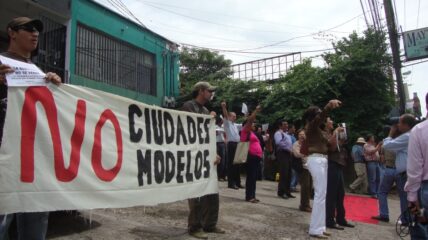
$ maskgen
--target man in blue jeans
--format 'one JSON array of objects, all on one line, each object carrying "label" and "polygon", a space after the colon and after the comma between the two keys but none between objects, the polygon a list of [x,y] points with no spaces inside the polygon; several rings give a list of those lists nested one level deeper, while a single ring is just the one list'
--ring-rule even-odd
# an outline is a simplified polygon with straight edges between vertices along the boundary
[{"label": "man in blue jeans", "polygon": [[[383,147],[386,151],[390,151],[396,153],[395,166],[393,167],[386,168],[384,177],[380,188],[379,195],[380,215],[373,218],[383,221],[389,220],[388,216],[387,195],[394,179],[397,184],[397,189],[399,194],[401,213],[405,212],[407,208],[407,195],[403,188],[406,181],[407,152],[409,143],[410,130],[416,125],[416,120],[414,116],[410,114],[405,114],[400,117],[398,125],[392,126],[388,137],[383,140]],[[404,215],[401,220],[403,225],[407,225],[409,221]],[[392,137],[399,135],[397,134],[401,133],[402,134],[395,138]]]},{"label": "man in blue jeans", "polygon": [[[407,199],[413,215],[420,215],[420,209],[425,209],[424,213],[425,221],[428,216],[428,139],[428,121],[425,120],[414,127],[410,133],[408,153],[407,170],[407,181],[404,189],[407,193]],[[410,227],[411,239],[428,239],[428,225],[417,222],[415,225]],[[428,111],[428,93],[426,96],[426,106]]]},{"label": "man in blue jeans", "polygon": [[[379,206],[379,215],[371,217],[380,221],[389,222],[389,211],[387,198],[390,191],[394,183],[398,186],[402,187],[404,183],[400,175],[396,174],[395,162],[396,158],[396,154],[393,152],[388,150],[382,149],[381,152],[381,157],[385,163],[385,168],[384,175],[379,187],[378,196],[379,202],[378,200]],[[399,194],[403,194],[400,191]]]},{"label": "man in blue jeans", "polygon": [[[36,19],[32,19],[25,17],[19,17],[12,20],[7,26],[7,31],[9,39],[9,46],[7,52],[0,54],[0,55],[20,61],[32,64],[31,59],[31,54],[37,47],[39,34],[43,29],[43,25],[41,21]],[[18,240],[40,240],[45,239],[48,223],[49,212],[35,212],[33,213],[20,213],[4,215],[0,215],[0,240],[8,239],[8,229],[10,224],[16,215],[18,234]],[[5,74],[13,72],[13,70],[10,66],[0,63],[0,97],[1,101],[0,116],[0,139],[2,139],[5,116],[7,105],[7,88]],[[61,83],[61,78],[57,75],[53,73],[46,73],[46,80],[57,84]]]}]

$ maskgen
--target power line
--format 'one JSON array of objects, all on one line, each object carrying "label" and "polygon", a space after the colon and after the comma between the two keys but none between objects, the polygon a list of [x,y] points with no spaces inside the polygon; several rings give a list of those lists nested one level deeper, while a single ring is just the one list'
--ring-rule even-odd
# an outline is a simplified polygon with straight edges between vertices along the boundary
[{"label": "power line", "polygon": [[[191,44],[184,43],[180,43],[181,45],[199,49],[203,49],[220,52],[233,53],[239,53],[258,54],[277,54],[275,55],[282,54],[287,54],[296,53],[294,52],[257,52],[247,51],[233,50],[219,49],[215,48],[211,48],[203,47]],[[312,50],[303,51],[299,51],[297,52],[304,53],[309,53],[325,51],[334,50],[334,48],[328,48],[324,49]]]},{"label": "power line", "polygon": [[[168,12],[172,14],[191,19],[197,21],[203,22],[215,25],[237,29],[243,30],[246,31],[255,31],[254,29],[250,28],[246,28],[238,26],[220,23],[211,21],[204,19],[198,18],[180,13],[178,12],[167,9],[144,2],[142,3],[153,8],[155,8],[163,11]],[[290,32],[277,31],[265,30],[256,30],[259,32],[279,33],[283,34],[285,33],[290,34]],[[334,29],[332,28],[333,29],[328,29],[330,30]]]},{"label": "power line", "polygon": [[397,29],[396,30],[397,32],[401,32],[398,26],[400,26],[399,23],[398,19],[398,15],[396,5],[396,0],[393,0],[393,9],[394,13],[395,23]]},{"label": "power line", "polygon": [[297,39],[315,35],[324,32],[340,27],[361,16],[363,14],[359,14],[359,15],[352,18],[334,27],[319,31],[320,32],[312,33],[300,36],[290,38],[286,40],[281,41],[274,43],[258,47],[249,49],[244,49],[239,51],[242,51],[255,50],[269,47],[277,45]]},{"label": "power line", "polygon": [[[284,26],[297,28],[308,29],[315,29],[317,28],[311,27],[294,25],[290,24],[285,24],[281,22],[265,21],[267,20],[250,18],[240,16],[225,14],[216,12],[206,11],[198,9],[192,8],[188,8],[180,6],[150,1],[140,0],[140,2],[145,3],[156,5],[166,6],[174,8],[187,10],[192,11],[203,12],[211,14],[217,16],[224,16],[232,18],[238,18],[251,21],[258,22],[263,22],[271,24],[279,25]],[[349,33],[347,32],[337,31],[333,31],[331,32],[342,33]]]},{"label": "power line", "polygon": [[363,0],[360,0],[360,2],[362,10],[366,24],[367,28],[368,28],[370,27],[366,13],[365,7],[363,3]]},{"label": "power line", "polygon": [[127,14],[125,10],[124,10],[119,6],[118,6],[116,2],[114,2],[111,0],[107,0],[114,9],[116,9],[116,11],[117,11],[123,16],[129,19],[129,15]]},{"label": "power line", "polygon": [[122,4],[124,3],[120,1],[122,0],[107,0],[113,8],[117,10],[119,14],[129,19],[130,20],[134,19],[133,20],[140,25],[145,28],[146,27],[132,12],[128,9],[126,5]]},{"label": "power line", "polygon": [[418,5],[417,20],[416,28],[418,28],[419,22],[420,6],[421,0],[419,0]]},{"label": "power line", "polygon": [[139,24],[141,24],[144,28],[145,26],[129,9],[121,0],[115,0],[132,16]]},{"label": "power line", "polygon": [[[241,47],[243,42],[247,40],[241,40],[231,39],[221,38],[216,36],[198,33],[198,36],[207,38],[212,39],[216,39],[224,41],[239,43]],[[184,31],[177,30],[177,28],[163,23],[162,24],[158,23],[153,25],[157,27],[158,28],[165,28],[170,30],[168,31],[173,31],[179,33],[185,34],[187,35],[192,34],[195,32],[190,32],[190,29],[188,32]],[[286,45],[289,47],[310,47],[315,45],[311,44],[311,46],[298,46],[292,45],[294,46]],[[284,47],[280,45],[276,46],[273,47]],[[156,24],[161,24],[159,25]],[[224,49],[224,44],[223,47]],[[318,45],[321,46],[323,45]]]}]

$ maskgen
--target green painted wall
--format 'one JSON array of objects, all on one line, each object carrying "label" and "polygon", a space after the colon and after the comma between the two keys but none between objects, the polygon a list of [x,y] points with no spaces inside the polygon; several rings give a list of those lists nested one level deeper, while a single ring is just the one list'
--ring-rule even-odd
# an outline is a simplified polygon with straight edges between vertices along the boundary
[{"label": "green painted wall", "polygon": [[[179,69],[178,62],[178,55],[166,49],[167,40],[151,32],[90,0],[72,0],[71,36],[70,53],[70,83],[89,87],[116,94],[150,104],[161,105],[165,96],[178,96],[179,91],[178,86],[178,73]],[[80,76],[75,75],[76,43],[77,24],[80,23],[105,33],[117,39],[121,40],[155,54],[157,86],[157,92],[156,96],[148,95],[102,83]]]}]

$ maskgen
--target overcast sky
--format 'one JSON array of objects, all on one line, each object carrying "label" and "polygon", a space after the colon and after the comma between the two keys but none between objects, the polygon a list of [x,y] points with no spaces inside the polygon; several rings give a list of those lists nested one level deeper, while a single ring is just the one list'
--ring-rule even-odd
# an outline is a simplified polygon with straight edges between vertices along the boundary
[{"label": "overcast sky", "polygon": [[[367,27],[359,0],[218,0],[121,0],[128,8],[146,27],[167,38],[182,45],[187,44],[208,48],[224,50],[245,50],[253,53],[219,52],[235,64],[288,53],[328,49],[332,47],[331,42],[347,36],[354,31],[361,34]],[[405,31],[428,27],[428,0],[393,0],[396,4],[396,11],[398,19],[398,25]],[[411,98],[416,91],[421,100],[423,114],[426,115],[425,100],[425,95],[428,91],[428,62],[402,68],[403,72],[411,71],[404,81],[409,84],[409,92]],[[313,57],[314,65],[323,66],[323,60],[318,56],[322,51],[301,54],[305,57]],[[118,12],[118,0],[95,0]],[[384,15],[383,0],[378,0],[382,19]],[[268,52],[274,54],[257,54],[253,52]],[[274,46],[262,48],[264,45],[274,45]],[[412,61],[405,64],[416,63],[420,61]]]}]

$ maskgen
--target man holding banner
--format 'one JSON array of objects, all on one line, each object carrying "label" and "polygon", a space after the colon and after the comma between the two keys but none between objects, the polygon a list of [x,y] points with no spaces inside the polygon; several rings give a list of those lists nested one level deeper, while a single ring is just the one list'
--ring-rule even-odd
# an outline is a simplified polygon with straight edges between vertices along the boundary
[{"label": "man holding banner", "polygon": [[[208,239],[206,232],[219,233],[223,234],[226,232],[222,229],[217,227],[219,207],[219,194],[215,193],[196,198],[188,199],[190,212],[188,219],[188,230],[190,235],[196,238],[203,239]],[[202,114],[210,114],[208,110],[204,105],[212,99],[216,87],[212,86],[207,82],[199,82],[194,85],[192,93],[193,99],[184,103],[181,110]],[[216,162],[213,164],[217,164],[222,160],[217,156]]]},{"label": "man holding banner", "polygon": [[[9,47],[7,52],[0,54],[2,56],[22,62],[32,64],[31,59],[31,53],[37,48],[39,32],[43,31],[43,25],[41,21],[36,19],[32,19],[25,17],[19,17],[12,20],[7,26],[7,31],[9,39]],[[8,228],[14,217],[16,214],[18,231],[18,239],[45,239],[48,223],[48,212],[32,212],[28,213],[20,213],[4,215],[0,215],[0,239],[8,239]],[[12,66],[0,63],[0,102],[1,106],[0,113],[0,145],[3,135],[3,130],[7,105],[7,91],[8,87],[6,83],[6,74],[14,72]],[[45,79],[56,84],[61,84],[61,79],[56,73],[47,73]]]}]

